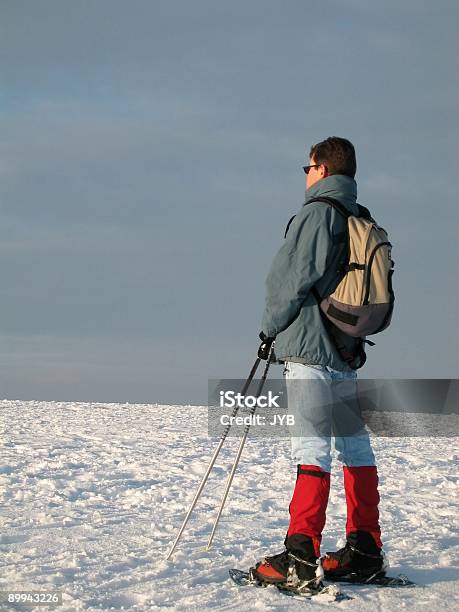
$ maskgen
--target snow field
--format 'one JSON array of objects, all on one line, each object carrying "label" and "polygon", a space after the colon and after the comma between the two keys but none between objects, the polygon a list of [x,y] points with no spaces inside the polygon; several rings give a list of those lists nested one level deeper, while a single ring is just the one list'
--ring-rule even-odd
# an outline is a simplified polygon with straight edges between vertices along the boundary
[{"label": "snow field", "polygon": [[[426,588],[392,590],[342,585],[353,600],[327,604],[288,598],[271,589],[238,589],[227,577],[229,567],[245,568],[269,553],[280,551],[288,522],[288,506],[295,481],[295,467],[289,459],[289,439],[254,439],[247,442],[211,551],[206,551],[207,540],[239,439],[229,438],[172,560],[164,561],[218,440],[207,436],[207,411],[206,407],[11,401],[0,401],[0,590],[55,590],[63,592],[62,610],[130,609],[223,610],[294,610],[307,606],[358,610],[431,609],[459,609],[458,577],[459,557],[457,470],[459,451],[457,438],[374,438],[374,445],[379,464],[383,539],[392,567],[391,573],[404,573]],[[335,462],[322,551],[331,550],[344,535],[345,509],[340,466]]]}]

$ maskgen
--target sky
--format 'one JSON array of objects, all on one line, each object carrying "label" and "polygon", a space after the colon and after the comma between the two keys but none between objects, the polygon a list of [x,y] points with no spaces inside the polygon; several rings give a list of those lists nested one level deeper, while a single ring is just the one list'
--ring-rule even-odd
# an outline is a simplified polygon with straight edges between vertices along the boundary
[{"label": "sky", "polygon": [[[273,256],[281,246],[285,224],[304,202],[305,178],[302,171],[311,145],[333,134],[351,139],[357,149],[358,199],[388,231],[394,250],[396,307],[391,328],[376,337],[360,376],[378,378],[457,378],[458,230],[457,194],[458,6],[454,1],[388,0],[383,3],[365,0],[278,1],[78,0],[0,0],[0,397],[9,399],[206,404],[208,378],[245,378],[255,358],[265,295],[264,283]],[[278,365],[271,375],[281,376]]]}]

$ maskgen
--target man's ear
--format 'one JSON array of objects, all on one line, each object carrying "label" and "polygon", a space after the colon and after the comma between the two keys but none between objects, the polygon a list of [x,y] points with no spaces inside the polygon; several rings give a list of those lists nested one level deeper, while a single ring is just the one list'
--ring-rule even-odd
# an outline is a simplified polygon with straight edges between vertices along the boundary
[{"label": "man's ear", "polygon": [[325,178],[328,176],[329,176],[328,168],[325,164],[321,164],[321,165],[319,168],[319,170],[321,178]]}]

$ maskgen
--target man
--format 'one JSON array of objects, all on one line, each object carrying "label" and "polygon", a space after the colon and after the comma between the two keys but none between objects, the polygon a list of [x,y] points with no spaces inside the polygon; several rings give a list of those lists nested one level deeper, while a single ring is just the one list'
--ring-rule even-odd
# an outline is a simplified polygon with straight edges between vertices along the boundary
[{"label": "man", "polygon": [[[331,197],[337,200],[354,215],[360,215],[356,204],[357,188],[355,180],[356,164],[354,147],[347,139],[331,137],[311,147],[309,165],[304,167],[306,175],[306,204],[289,224],[283,245],[275,257],[267,279],[267,300],[263,318],[259,356],[266,359],[275,338],[275,360],[284,363],[289,409],[295,418],[295,428],[292,434],[292,457],[298,466],[296,483],[289,509],[290,521],[283,552],[265,559],[256,565],[255,574],[259,580],[273,583],[285,581],[288,575],[295,574],[301,584],[313,588],[319,585],[323,571],[330,576],[354,572],[368,576],[384,569],[378,510],[379,499],[377,470],[368,434],[362,424],[346,429],[347,415],[356,414],[356,368],[360,366],[357,340],[331,328],[321,314],[318,300],[332,293],[342,278],[342,265],[347,256],[347,221],[335,208],[323,202],[308,202],[315,197]],[[343,462],[345,494],[347,506],[346,547],[334,553],[328,553],[320,562],[320,545],[330,487],[332,432],[339,459]],[[340,424],[331,422],[337,413]],[[337,428],[345,432],[341,435],[336,434]]]}]

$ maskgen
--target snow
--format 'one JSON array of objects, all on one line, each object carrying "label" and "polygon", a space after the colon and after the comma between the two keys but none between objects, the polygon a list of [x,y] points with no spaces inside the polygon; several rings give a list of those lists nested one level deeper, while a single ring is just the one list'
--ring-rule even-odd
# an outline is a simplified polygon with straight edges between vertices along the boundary
[{"label": "snow", "polygon": [[[295,468],[289,457],[289,439],[248,439],[212,549],[205,549],[222,488],[240,440],[228,439],[195,511],[171,561],[164,560],[219,439],[207,436],[207,408],[191,406],[0,401],[1,454],[0,458],[0,590],[56,590],[63,593],[62,610],[125,609],[152,610],[163,608],[182,610],[295,610],[305,606],[341,610],[459,609],[459,555],[457,469],[459,454],[458,438],[374,438],[374,445],[379,464],[383,539],[394,574],[402,573],[426,587],[411,589],[382,589],[344,585],[341,589],[354,598],[349,601],[325,603],[288,598],[272,589],[239,588],[228,580],[229,567],[246,568],[266,554],[281,551],[288,520],[288,505],[294,484]],[[339,465],[336,461],[322,551],[333,549],[343,535],[345,509]]]}]

